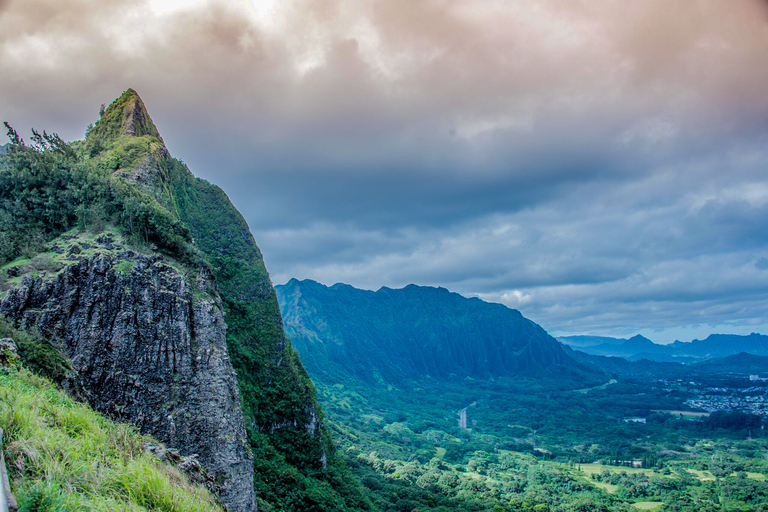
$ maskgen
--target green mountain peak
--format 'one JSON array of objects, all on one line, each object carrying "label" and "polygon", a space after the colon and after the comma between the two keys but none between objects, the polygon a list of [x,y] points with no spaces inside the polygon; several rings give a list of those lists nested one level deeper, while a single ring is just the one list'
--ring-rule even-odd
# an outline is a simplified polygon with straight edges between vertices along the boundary
[{"label": "green mountain peak", "polygon": [[115,139],[124,136],[139,137],[146,136],[155,137],[163,141],[141,98],[134,89],[129,88],[118,98],[110,104],[94,127],[89,136],[93,136],[105,140]]},{"label": "green mountain peak", "polygon": [[113,174],[127,179],[132,182],[160,190],[168,167],[164,163],[170,155],[158,130],[151,118],[143,101],[134,89],[129,88],[100,113],[100,120],[87,132],[85,149],[88,155],[98,161],[100,166]]}]

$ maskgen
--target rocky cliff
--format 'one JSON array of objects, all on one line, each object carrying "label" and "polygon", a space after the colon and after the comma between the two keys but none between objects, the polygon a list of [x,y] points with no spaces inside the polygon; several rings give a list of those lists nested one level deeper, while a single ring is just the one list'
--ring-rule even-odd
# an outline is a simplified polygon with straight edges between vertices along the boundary
[{"label": "rocky cliff", "polygon": [[140,254],[127,248],[120,235],[106,233],[94,238],[66,234],[50,243],[49,250],[37,256],[37,264],[10,266],[5,270],[16,278],[0,304],[0,311],[23,328],[36,328],[56,343],[72,362],[73,371],[64,385],[87,399],[95,409],[117,419],[134,423],[141,429],[186,454],[195,454],[221,487],[221,498],[231,510],[250,511],[256,509],[253,482],[253,459],[247,441],[236,376],[229,359],[226,343],[226,330],[221,301],[209,273],[200,269],[190,270],[158,254]]}]

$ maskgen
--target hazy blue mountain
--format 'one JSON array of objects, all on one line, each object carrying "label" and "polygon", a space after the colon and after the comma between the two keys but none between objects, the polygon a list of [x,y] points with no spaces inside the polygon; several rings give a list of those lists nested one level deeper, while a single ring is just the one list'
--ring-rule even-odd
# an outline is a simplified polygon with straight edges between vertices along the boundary
[{"label": "hazy blue mountain", "polygon": [[677,341],[670,345],[668,350],[676,356],[688,356],[702,358],[724,357],[744,352],[750,354],[768,356],[768,336],[756,333],[752,333],[748,335],[720,334],[713,334],[702,340],[696,339],[688,343]]},{"label": "hazy blue mountain", "polygon": [[5,154],[7,151],[7,146],[9,146],[9,144],[3,144],[5,145],[0,145],[0,155]]},{"label": "hazy blue mountain", "polygon": [[768,371],[768,356],[760,356],[742,352],[742,353],[721,358],[716,358],[696,363],[693,367],[698,371],[712,373],[734,373],[743,375],[750,374],[765,375]]},{"label": "hazy blue mountain", "polygon": [[[631,360],[619,357],[594,355],[570,348],[566,344],[565,350],[572,357],[583,364],[597,369],[615,377],[695,378],[696,377],[729,374],[736,374],[741,376],[756,375],[764,377],[768,376],[768,356],[760,356],[742,352],[734,355],[697,361],[692,358],[681,357],[673,361],[657,361],[646,358]],[[687,360],[685,364],[680,360]]]},{"label": "hazy blue mountain", "polygon": [[483,379],[521,375],[580,381],[599,380],[604,378],[566,354],[562,346],[537,324],[523,317],[520,312],[499,304],[488,303],[476,298],[466,298],[445,289],[410,285],[402,289],[382,288],[374,293],[340,283],[329,287],[310,280],[300,281],[293,279],[285,285],[276,287],[286,332],[299,352],[310,374],[324,380],[342,379],[350,375],[366,381],[396,383],[409,379],[431,378],[437,380],[473,378]]},{"label": "hazy blue mountain", "polygon": [[559,341],[573,348],[592,355],[620,357],[633,361],[647,359],[662,362],[672,362],[689,363],[717,357],[725,357],[743,352],[751,354],[768,356],[768,336],[754,333],[747,336],[728,334],[713,334],[703,340],[696,339],[690,342],[677,341],[668,345],[657,344],[639,334],[629,339],[586,336],[576,336],[558,337]]},{"label": "hazy blue mountain", "polygon": [[665,349],[663,345],[658,345],[641,335],[637,335],[617,345],[611,344],[604,344],[586,348],[585,351],[597,355],[606,355],[622,357],[629,357],[639,353],[651,354],[664,353]]},{"label": "hazy blue mountain", "polygon": [[625,338],[620,338],[601,336],[577,335],[572,336],[563,336],[555,338],[559,341],[564,344],[577,349],[602,345],[620,345],[628,340]]},{"label": "hazy blue mountain", "polygon": [[640,352],[624,358],[630,361],[650,360],[657,362],[665,362],[685,364],[695,363],[702,360],[699,358],[688,356],[677,356],[663,353],[653,352]]},{"label": "hazy blue mountain", "polygon": [[631,361],[621,357],[589,354],[583,351],[574,349],[565,345],[566,352],[577,361],[613,376],[646,377],[652,376],[662,378],[679,378],[689,376],[692,371],[690,366],[675,362],[664,362],[654,361],[647,358]]}]

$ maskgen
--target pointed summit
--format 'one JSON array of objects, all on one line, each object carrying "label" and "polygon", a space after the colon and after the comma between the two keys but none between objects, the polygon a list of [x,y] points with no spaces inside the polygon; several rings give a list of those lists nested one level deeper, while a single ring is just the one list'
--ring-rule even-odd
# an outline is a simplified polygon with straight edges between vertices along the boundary
[{"label": "pointed summit", "polygon": [[93,129],[90,135],[104,140],[115,139],[122,136],[140,137],[145,135],[162,139],[137,91],[129,88],[117,99],[111,103]]}]

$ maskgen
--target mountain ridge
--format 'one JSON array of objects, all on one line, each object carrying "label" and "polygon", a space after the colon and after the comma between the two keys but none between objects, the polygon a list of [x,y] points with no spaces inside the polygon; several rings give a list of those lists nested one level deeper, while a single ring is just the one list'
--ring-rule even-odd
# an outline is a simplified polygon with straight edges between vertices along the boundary
[{"label": "mountain ridge", "polygon": [[311,280],[292,280],[276,287],[286,331],[304,360],[310,373],[333,379],[350,372],[367,381],[393,383],[422,378],[445,379],[513,377],[517,375],[554,375],[561,371],[577,380],[590,372],[564,353],[558,342],[539,326],[517,311],[500,304],[485,302],[477,298],[467,298],[441,287],[424,287],[412,284],[400,289],[381,287],[378,291],[361,290],[342,283],[326,286]]},{"label": "mountain ridge", "polygon": [[657,344],[646,338],[638,335],[628,339],[603,337],[581,336],[573,336],[557,337],[558,341],[589,354],[605,356],[622,357],[629,360],[648,359],[659,361],[677,361],[688,363],[710,358],[731,356],[743,352],[764,356],[768,355],[768,336],[757,333],[746,335],[724,334],[712,334],[703,340],[695,339],[689,342],[676,341],[668,345]]}]

